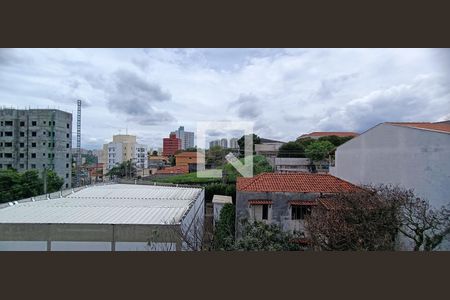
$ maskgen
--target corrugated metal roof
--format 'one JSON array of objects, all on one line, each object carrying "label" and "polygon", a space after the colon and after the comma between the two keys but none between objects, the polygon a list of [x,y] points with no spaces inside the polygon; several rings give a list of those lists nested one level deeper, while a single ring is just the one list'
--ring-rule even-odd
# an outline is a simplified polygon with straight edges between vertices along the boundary
[{"label": "corrugated metal roof", "polygon": [[0,210],[0,223],[24,223],[107,224],[164,224],[179,223],[184,215],[202,190],[198,188],[189,188],[157,186],[116,184],[116,185],[95,186],[83,189],[64,198],[21,203]]}]

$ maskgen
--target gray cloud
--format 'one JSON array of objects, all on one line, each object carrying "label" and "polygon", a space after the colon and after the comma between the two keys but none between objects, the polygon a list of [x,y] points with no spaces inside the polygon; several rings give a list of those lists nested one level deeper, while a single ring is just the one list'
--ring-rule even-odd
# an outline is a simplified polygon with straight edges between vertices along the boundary
[{"label": "gray cloud", "polygon": [[332,100],[333,95],[341,89],[343,85],[352,79],[356,78],[358,75],[357,73],[353,73],[351,74],[346,74],[327,79],[321,80],[321,82],[320,86],[315,95],[318,99],[323,100]]},{"label": "gray cloud", "polygon": [[262,112],[260,100],[259,98],[251,94],[241,94],[238,99],[230,104],[229,107],[236,111],[240,118],[249,119],[256,119]]},{"label": "gray cloud", "polygon": [[155,104],[171,100],[171,95],[168,93],[163,91],[159,85],[148,82],[134,73],[125,70],[121,70],[114,73],[115,87],[115,91],[111,93],[107,100],[110,111],[126,115],[129,121],[133,121],[143,125],[154,125],[161,122],[168,122],[174,120],[173,116],[168,112],[156,109]]},{"label": "gray cloud", "polygon": [[353,130],[362,132],[379,123],[390,121],[435,121],[446,112],[441,110],[446,107],[446,111],[449,112],[448,104],[450,100],[450,87],[446,82],[446,78],[435,76],[425,76],[417,78],[410,84],[405,84],[393,86],[383,90],[374,91],[363,97],[350,101],[341,108],[330,112],[319,122],[318,126],[323,130]]}]

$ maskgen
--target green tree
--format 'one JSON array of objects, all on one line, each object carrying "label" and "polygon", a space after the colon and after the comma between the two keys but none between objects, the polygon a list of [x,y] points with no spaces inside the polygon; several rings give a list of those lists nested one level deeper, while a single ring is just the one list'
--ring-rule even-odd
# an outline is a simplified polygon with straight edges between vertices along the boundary
[{"label": "green tree", "polygon": [[[246,135],[245,135],[241,137],[237,142],[239,146],[239,151],[241,156],[243,156],[245,153],[245,139]],[[254,134],[252,134],[253,144],[253,155],[257,154],[256,153],[255,150],[255,146],[256,144],[260,144],[260,138],[258,135]]]},{"label": "green tree", "polygon": [[215,225],[214,235],[212,244],[214,250],[228,250],[232,249],[234,245],[235,225],[235,208],[233,204],[228,203],[223,206],[221,210],[219,218]]},{"label": "green tree", "polygon": [[298,242],[300,239],[304,238],[304,234],[297,232],[292,233],[283,231],[280,227],[274,224],[268,224],[257,221],[252,222],[244,222],[243,227],[242,234],[240,238],[236,240],[232,250],[255,251],[294,251],[305,250]]},{"label": "green tree", "polygon": [[[273,172],[273,170],[271,166],[265,157],[260,155],[254,155],[253,157],[252,155],[253,163],[253,175],[257,175],[261,173],[269,172]],[[223,170],[227,182],[236,182],[236,178],[242,176],[234,167],[231,163],[228,163],[224,165]],[[245,162],[244,157],[239,160],[243,163]]]},{"label": "green tree", "polygon": [[328,157],[330,151],[336,147],[330,142],[328,141],[318,141],[313,143],[312,143],[306,147],[305,151],[306,157],[307,157],[313,161],[319,161],[323,160]]},{"label": "green tree", "polygon": [[63,178],[59,177],[53,170],[47,170],[47,193],[51,193],[54,192],[59,191],[64,183],[64,182]]},{"label": "green tree", "polygon": [[331,136],[329,136],[319,137],[318,141],[328,141],[332,143],[335,147],[337,147],[353,138],[352,136],[347,137]]},{"label": "green tree", "polygon": [[205,201],[207,202],[211,202],[214,195],[217,194],[221,195],[230,196],[232,197],[233,201],[235,201],[236,193],[236,188],[235,184],[229,184],[231,183],[226,184],[222,183],[211,183],[205,186]]},{"label": "green tree", "polygon": [[125,178],[131,177],[131,178],[135,176],[136,174],[136,168],[134,164],[133,164],[131,160],[127,160],[129,161],[125,161],[118,165],[113,167],[109,171],[106,175],[112,177],[112,176],[116,176],[120,178],[127,177]]},{"label": "green tree", "polygon": [[284,144],[279,148],[278,157],[293,157],[304,158],[305,156],[305,148],[301,143],[292,141]]},{"label": "green tree", "polygon": [[159,153],[155,150],[152,151],[152,156],[157,156],[158,154]]},{"label": "green tree", "polygon": [[225,160],[225,156],[228,152],[220,146],[214,146],[209,149],[206,152],[205,160],[207,164],[211,164],[215,166],[216,167],[222,166],[224,164]]}]

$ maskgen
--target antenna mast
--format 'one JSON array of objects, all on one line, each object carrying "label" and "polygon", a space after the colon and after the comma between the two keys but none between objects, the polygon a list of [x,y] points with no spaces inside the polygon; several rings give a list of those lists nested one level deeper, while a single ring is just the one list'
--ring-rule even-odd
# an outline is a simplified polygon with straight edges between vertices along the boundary
[{"label": "antenna mast", "polygon": [[81,160],[82,162],[81,155],[81,100],[77,100],[77,151],[76,172],[76,186],[78,187],[80,186],[81,168]]}]

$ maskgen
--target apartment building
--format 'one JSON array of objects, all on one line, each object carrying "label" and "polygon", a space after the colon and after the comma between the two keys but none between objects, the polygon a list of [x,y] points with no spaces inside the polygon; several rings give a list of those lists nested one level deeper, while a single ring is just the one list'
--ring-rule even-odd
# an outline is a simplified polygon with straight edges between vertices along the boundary
[{"label": "apartment building", "polygon": [[55,171],[59,177],[64,179],[63,188],[70,188],[72,179],[71,171],[72,119],[72,114],[60,110],[52,109],[26,109],[22,110],[14,109],[0,109],[0,169],[13,168],[20,172],[28,170],[36,170],[41,174],[44,169]]},{"label": "apartment building", "polygon": [[175,132],[177,139],[178,137],[181,141],[181,149],[183,150],[187,149],[192,148],[195,146],[194,143],[194,132],[185,131],[184,128],[184,126],[180,126]]},{"label": "apartment building", "polygon": [[238,142],[238,138],[231,138],[229,141],[229,148],[232,149],[238,149],[239,147]]},{"label": "apartment building", "polygon": [[182,142],[181,139],[177,137],[175,132],[172,132],[169,136],[169,138],[164,138],[163,141],[163,156],[173,156],[178,150],[182,150],[181,149]]},{"label": "apartment building", "polygon": [[135,164],[136,168],[141,169],[147,168],[148,163],[147,156],[147,146],[137,143],[136,136],[132,135],[113,135],[113,141],[103,146],[103,157],[102,161],[104,164],[104,173],[106,174],[107,170],[109,170],[115,166],[125,161],[131,160]]}]

